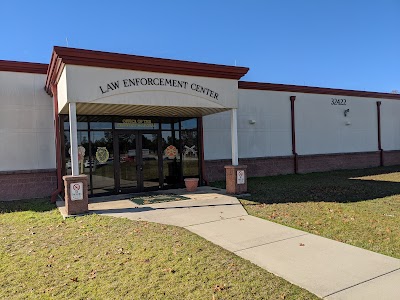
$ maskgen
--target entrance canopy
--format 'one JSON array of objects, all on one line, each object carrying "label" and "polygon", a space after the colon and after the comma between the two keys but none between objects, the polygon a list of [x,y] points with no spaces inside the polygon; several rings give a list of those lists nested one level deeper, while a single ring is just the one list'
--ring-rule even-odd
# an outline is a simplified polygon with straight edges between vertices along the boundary
[{"label": "entrance canopy", "polygon": [[51,94],[55,90],[57,91],[58,107],[59,113],[65,114],[69,112],[69,103],[76,103],[77,114],[96,115],[169,116],[197,117],[237,108],[238,104],[238,80],[247,73],[249,68],[200,63],[147,57],[59,47],[55,47],[49,68],[46,84],[46,91]]},{"label": "entrance canopy", "polygon": [[238,90],[238,80],[247,73],[248,68],[163,59],[69,48],[55,47],[47,74],[46,85],[46,91],[53,96],[59,114],[69,114],[70,148],[72,176],[79,176],[79,165],[77,115],[94,115],[168,117],[198,117],[214,113],[231,110],[232,165],[238,166],[237,124]]}]

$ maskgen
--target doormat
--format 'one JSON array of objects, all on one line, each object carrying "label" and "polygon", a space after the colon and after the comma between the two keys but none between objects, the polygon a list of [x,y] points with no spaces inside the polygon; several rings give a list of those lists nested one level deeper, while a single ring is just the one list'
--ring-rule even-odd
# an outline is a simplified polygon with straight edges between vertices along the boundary
[{"label": "doormat", "polygon": [[178,195],[172,194],[161,194],[159,195],[149,195],[136,197],[130,198],[130,200],[138,205],[145,205],[158,203],[167,202],[177,201],[186,200],[190,200],[190,198]]}]

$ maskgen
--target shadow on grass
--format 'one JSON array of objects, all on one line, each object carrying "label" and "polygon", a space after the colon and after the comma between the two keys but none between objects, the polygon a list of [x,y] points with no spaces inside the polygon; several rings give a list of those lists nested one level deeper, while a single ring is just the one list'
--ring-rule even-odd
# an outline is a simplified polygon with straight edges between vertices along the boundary
[{"label": "shadow on grass", "polygon": [[51,203],[49,198],[41,198],[39,199],[20,200],[8,201],[0,201],[0,214],[3,213],[7,213],[24,211],[28,211],[41,212],[50,211],[56,208],[55,204]]},{"label": "shadow on grass", "polygon": [[[264,177],[248,178],[248,190],[251,196],[243,198],[262,203],[279,203],[302,202],[338,202],[342,203],[363,201],[392,196],[396,195],[400,195],[400,174],[394,174],[400,171],[400,166],[395,166],[356,170],[348,170],[318,173],[294,175],[295,174]],[[226,182],[217,182],[212,185],[223,188]]]}]

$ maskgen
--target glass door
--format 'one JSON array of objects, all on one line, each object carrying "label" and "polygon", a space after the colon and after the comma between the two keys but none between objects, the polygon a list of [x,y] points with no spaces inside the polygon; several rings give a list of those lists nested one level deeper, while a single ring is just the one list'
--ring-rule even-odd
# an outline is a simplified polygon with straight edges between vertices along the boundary
[{"label": "glass door", "polygon": [[142,186],[144,190],[157,189],[160,187],[160,163],[159,157],[160,157],[158,133],[145,133],[139,132],[139,137],[141,149],[142,158],[139,169],[141,172]]},{"label": "glass door", "polygon": [[118,191],[123,193],[125,192],[136,191],[140,190],[140,180],[138,174],[138,163],[140,159],[137,154],[138,144],[136,133],[132,132],[120,134],[119,132],[118,137],[119,154],[117,182]]},{"label": "glass door", "polygon": [[142,191],[158,189],[162,185],[160,182],[160,170],[161,166],[159,140],[159,134],[155,132],[129,131],[130,132],[119,133],[117,134],[118,140],[118,147],[119,159],[116,174],[116,185],[119,193],[125,193]]}]

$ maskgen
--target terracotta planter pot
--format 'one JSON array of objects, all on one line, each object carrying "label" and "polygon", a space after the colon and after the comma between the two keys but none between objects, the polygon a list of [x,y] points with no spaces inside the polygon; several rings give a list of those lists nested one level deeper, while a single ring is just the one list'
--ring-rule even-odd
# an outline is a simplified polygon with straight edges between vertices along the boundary
[{"label": "terracotta planter pot", "polygon": [[186,178],[185,180],[184,178],[186,189],[189,192],[193,192],[197,190],[198,184],[199,179],[197,178]]}]

